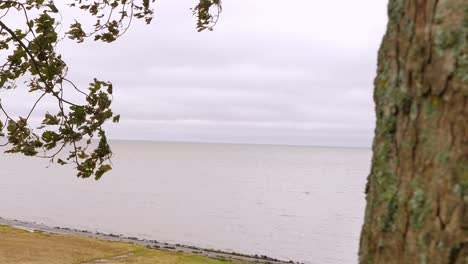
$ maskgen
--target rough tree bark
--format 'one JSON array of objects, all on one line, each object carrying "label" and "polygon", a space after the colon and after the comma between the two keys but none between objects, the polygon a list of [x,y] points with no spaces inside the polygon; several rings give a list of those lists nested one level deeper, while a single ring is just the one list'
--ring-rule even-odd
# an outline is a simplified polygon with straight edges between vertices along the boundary
[{"label": "rough tree bark", "polygon": [[468,167],[467,160],[468,122],[467,118],[468,76],[468,50],[467,46],[468,18],[468,0],[390,0],[388,7],[389,20],[386,33],[379,52],[378,71],[375,83],[374,99],[376,103],[377,124],[374,137],[372,166],[366,189],[367,204],[361,238],[359,256],[360,263],[435,263],[468,264]]}]

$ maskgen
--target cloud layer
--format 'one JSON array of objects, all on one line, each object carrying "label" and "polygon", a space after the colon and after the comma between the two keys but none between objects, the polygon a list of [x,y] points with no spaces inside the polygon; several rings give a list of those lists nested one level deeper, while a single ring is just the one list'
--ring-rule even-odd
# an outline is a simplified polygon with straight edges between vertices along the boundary
[{"label": "cloud layer", "polygon": [[[372,95],[372,84],[375,73],[377,52],[386,24],[386,0],[345,1],[291,0],[286,2],[277,0],[246,0],[224,1],[224,11],[219,23],[213,32],[196,33],[194,19],[189,8],[195,5],[196,0],[161,0],[156,3],[156,19],[149,27],[136,22],[122,39],[109,45],[92,43],[76,44],[67,40],[59,49],[69,63],[71,79],[84,86],[94,77],[113,81],[115,88],[115,110],[122,115],[121,124],[109,127],[111,137],[130,139],[203,141],[228,142],[370,146],[374,122]],[[11,108],[19,112],[24,111],[34,98],[25,94],[14,97],[4,94],[5,99],[9,99]],[[75,9],[64,15],[69,20],[79,16]]]}]

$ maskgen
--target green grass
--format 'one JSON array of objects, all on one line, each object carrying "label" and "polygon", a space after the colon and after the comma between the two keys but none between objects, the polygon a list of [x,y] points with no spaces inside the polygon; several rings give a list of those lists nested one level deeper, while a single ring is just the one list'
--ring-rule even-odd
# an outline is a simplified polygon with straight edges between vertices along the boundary
[{"label": "green grass", "polygon": [[[31,232],[7,226],[0,226],[0,263],[5,264],[67,264],[100,263],[95,260],[106,259],[106,264],[225,264],[234,262],[213,259],[197,255],[193,255],[175,252],[169,252],[150,249],[129,243],[107,241],[83,236],[50,234],[41,232]],[[113,258],[117,256],[123,257]]]}]

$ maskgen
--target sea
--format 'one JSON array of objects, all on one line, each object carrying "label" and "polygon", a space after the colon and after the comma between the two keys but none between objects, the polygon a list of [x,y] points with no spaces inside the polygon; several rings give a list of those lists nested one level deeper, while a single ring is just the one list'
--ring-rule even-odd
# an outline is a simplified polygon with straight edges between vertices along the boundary
[{"label": "sea", "polygon": [[73,166],[50,164],[47,160],[0,153],[0,217],[42,223],[51,226],[57,226],[133,236],[141,238],[251,254],[266,255],[284,260],[290,260],[313,264],[344,264],[357,263],[360,230],[363,223],[365,204],[365,183],[370,170],[371,150],[366,148],[350,148],[299,146],[239,144],[181,143],[133,141],[112,141],[111,145],[115,155],[112,161],[114,169],[100,180],[76,178]]}]

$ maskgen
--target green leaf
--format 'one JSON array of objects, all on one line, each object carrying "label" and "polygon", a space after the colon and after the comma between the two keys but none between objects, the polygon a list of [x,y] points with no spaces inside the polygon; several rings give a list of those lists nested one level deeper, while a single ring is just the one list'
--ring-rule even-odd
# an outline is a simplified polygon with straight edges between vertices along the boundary
[{"label": "green leaf", "polygon": [[95,179],[98,180],[102,177],[103,174],[111,170],[113,168],[110,165],[106,164],[102,165],[101,165],[98,170],[97,170],[95,175]]},{"label": "green leaf", "polygon": [[47,112],[43,121],[42,124],[47,125],[58,125],[60,122],[59,118],[56,116],[52,115],[48,113]]},{"label": "green leaf", "polygon": [[37,154],[38,153],[34,147],[35,146],[29,145],[28,145],[24,147],[22,151],[24,155],[29,156],[33,156]]},{"label": "green leaf", "polygon": [[120,120],[120,115],[115,115],[117,116],[114,116],[112,121],[115,123],[118,123]]},{"label": "green leaf", "polygon": [[50,142],[54,141],[59,138],[59,135],[56,133],[52,131],[45,131],[44,133],[43,131],[42,138],[46,143],[50,143]]}]

